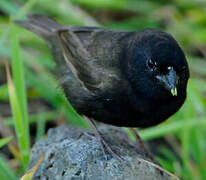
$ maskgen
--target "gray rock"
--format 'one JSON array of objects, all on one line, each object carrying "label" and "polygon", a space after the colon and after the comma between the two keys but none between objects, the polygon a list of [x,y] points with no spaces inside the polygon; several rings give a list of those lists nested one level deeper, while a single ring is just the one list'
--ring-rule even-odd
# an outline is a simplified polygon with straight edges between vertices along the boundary
[{"label": "gray rock", "polygon": [[104,126],[100,129],[105,139],[115,152],[117,154],[121,156],[126,161],[122,162],[108,154],[106,159],[102,151],[101,146],[97,138],[93,136],[93,134],[83,129],[71,126],[62,126],[49,130],[47,139],[36,143],[33,147],[31,153],[31,157],[29,165],[29,168],[33,167],[43,153],[45,153],[45,157],[35,174],[33,179],[50,180],[122,180],[165,180],[170,178],[166,174],[150,164],[140,159],[144,159],[149,161],[141,151],[136,147],[133,144],[128,138],[125,132],[119,128],[108,126]]}]

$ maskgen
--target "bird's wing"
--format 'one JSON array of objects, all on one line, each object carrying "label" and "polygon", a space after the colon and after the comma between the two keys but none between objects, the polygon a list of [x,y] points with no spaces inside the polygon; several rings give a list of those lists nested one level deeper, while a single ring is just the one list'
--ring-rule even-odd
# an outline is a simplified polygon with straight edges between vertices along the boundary
[{"label": "bird's wing", "polygon": [[57,35],[62,48],[65,60],[69,66],[74,75],[86,89],[93,92],[107,88],[108,88],[118,82],[121,78],[119,57],[121,50],[121,46],[119,40],[124,37],[127,32],[121,32],[105,30],[101,28],[89,27],[74,27],[70,26],[68,27],[63,27],[57,31]]},{"label": "bird's wing", "polygon": [[[15,23],[33,32],[48,42],[53,54],[55,60],[58,66],[62,69],[60,73],[60,78],[62,78],[62,74],[64,74],[65,66],[62,60],[65,59],[75,77],[76,77],[86,90],[93,91],[102,90],[109,87],[114,85],[113,82],[117,83],[120,78],[119,57],[123,40],[127,32],[122,31],[112,31],[106,30],[102,28],[96,27],[83,27],[73,26],[63,27],[58,24],[54,21],[48,17],[40,15],[29,15],[27,20],[23,21],[15,21]],[[64,57],[63,58],[62,51],[63,50]],[[61,44],[61,48],[59,47]]]}]

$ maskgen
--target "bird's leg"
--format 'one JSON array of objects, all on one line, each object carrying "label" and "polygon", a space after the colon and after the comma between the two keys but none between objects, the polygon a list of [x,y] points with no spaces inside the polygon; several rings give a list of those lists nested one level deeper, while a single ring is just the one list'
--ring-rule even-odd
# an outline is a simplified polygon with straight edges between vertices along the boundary
[{"label": "bird's leg", "polygon": [[146,156],[150,158],[151,161],[155,164],[159,165],[160,167],[162,166],[158,163],[160,162],[157,162],[151,153],[145,145],[143,141],[139,135],[136,131],[137,130],[132,129],[134,128],[129,128],[129,129],[131,132],[135,137],[136,141],[140,146],[146,155]]},{"label": "bird's leg", "polygon": [[114,152],[113,151],[109,145],[105,140],[103,136],[96,126],[94,122],[90,119],[88,117],[84,116],[85,119],[91,127],[93,130],[94,128],[94,132],[96,136],[96,138],[97,136],[100,142],[103,153],[105,157],[106,160],[107,158],[106,151],[110,153],[110,154],[116,158],[121,161],[123,161],[123,159],[118,155]]}]

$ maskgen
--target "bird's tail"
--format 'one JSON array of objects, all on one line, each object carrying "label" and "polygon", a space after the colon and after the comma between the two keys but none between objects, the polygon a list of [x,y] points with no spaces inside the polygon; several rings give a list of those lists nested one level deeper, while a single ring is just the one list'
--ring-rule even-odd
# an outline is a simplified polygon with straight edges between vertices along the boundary
[{"label": "bird's tail", "polygon": [[58,24],[54,21],[48,17],[40,15],[28,15],[28,20],[23,21],[19,20],[15,20],[14,22],[19,25],[31,31],[39,36],[45,40],[49,40],[49,39],[56,31],[60,26],[59,24]]}]

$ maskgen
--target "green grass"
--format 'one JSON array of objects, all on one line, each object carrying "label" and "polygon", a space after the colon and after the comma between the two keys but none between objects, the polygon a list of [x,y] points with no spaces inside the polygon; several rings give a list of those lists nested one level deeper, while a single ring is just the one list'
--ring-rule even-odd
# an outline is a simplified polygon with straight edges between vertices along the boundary
[{"label": "green grass", "polygon": [[5,160],[0,156],[0,176],[2,180],[17,180],[17,178],[15,174],[14,173],[7,164]]},{"label": "green grass", "polygon": [[[156,145],[163,156],[157,157],[163,167],[185,180],[202,180],[206,179],[205,163],[206,159],[205,153],[206,149],[206,63],[204,55],[206,51],[206,10],[205,12],[206,2],[203,0],[198,1],[192,0],[176,0],[172,1],[160,0],[155,1],[147,0],[106,0],[61,0],[57,1],[49,0],[24,0],[14,1],[0,0],[0,11],[6,15],[0,15],[0,73],[4,70],[4,63],[1,63],[6,60],[10,63],[12,71],[12,77],[8,83],[0,84],[0,103],[11,103],[12,117],[1,117],[8,128],[15,128],[15,134],[18,144],[21,160],[19,161],[14,154],[12,159],[19,163],[19,168],[11,167],[8,159],[3,158],[1,148],[0,151],[0,177],[6,179],[17,179],[25,173],[29,158],[29,153],[31,146],[30,140],[40,140],[46,133],[46,123],[57,120],[60,115],[63,107],[65,110],[65,120],[74,125],[85,127],[88,125],[85,122],[73,109],[64,96],[57,80],[52,73],[55,69],[55,64],[45,43],[35,35],[21,28],[14,25],[10,20],[15,18],[22,19],[29,13],[42,13],[51,16],[59,22],[63,24],[78,25],[100,25],[107,28],[131,30],[139,30],[143,28],[150,27],[161,29],[171,33],[180,44],[186,53],[190,68],[191,76],[188,87],[188,95],[187,100],[181,110],[165,122],[157,126],[145,129],[139,131],[143,139],[150,140],[157,138],[163,138],[172,147],[172,151],[166,146]],[[42,99],[53,108],[33,114],[28,114],[28,103],[38,99]],[[9,142],[10,138],[3,137],[0,141],[0,146],[5,146]],[[36,124],[36,134],[31,134],[28,128]]]},{"label": "green grass", "polygon": [[[11,27],[11,39],[12,59],[12,70],[14,86],[12,90],[12,82],[10,82],[9,89],[10,100],[12,108],[13,116],[14,117],[16,134],[18,135],[18,141],[21,152],[22,157],[22,161],[25,168],[25,170],[28,164],[30,149],[30,144],[29,125],[28,120],[27,103],[26,90],[24,77],[24,73],[23,64],[19,52],[20,54],[19,44],[16,31],[16,28],[13,24]],[[13,92],[11,91],[14,90]]]},{"label": "green grass", "polygon": [[[15,180],[17,179],[14,173],[11,169],[7,164],[5,160],[0,156],[0,176],[2,180]],[[10,141],[11,141],[12,137],[8,137],[0,139],[0,149]]]},{"label": "green grass", "polygon": [[0,148],[7,144],[10,140],[11,142],[12,137],[8,137],[0,139]]}]

